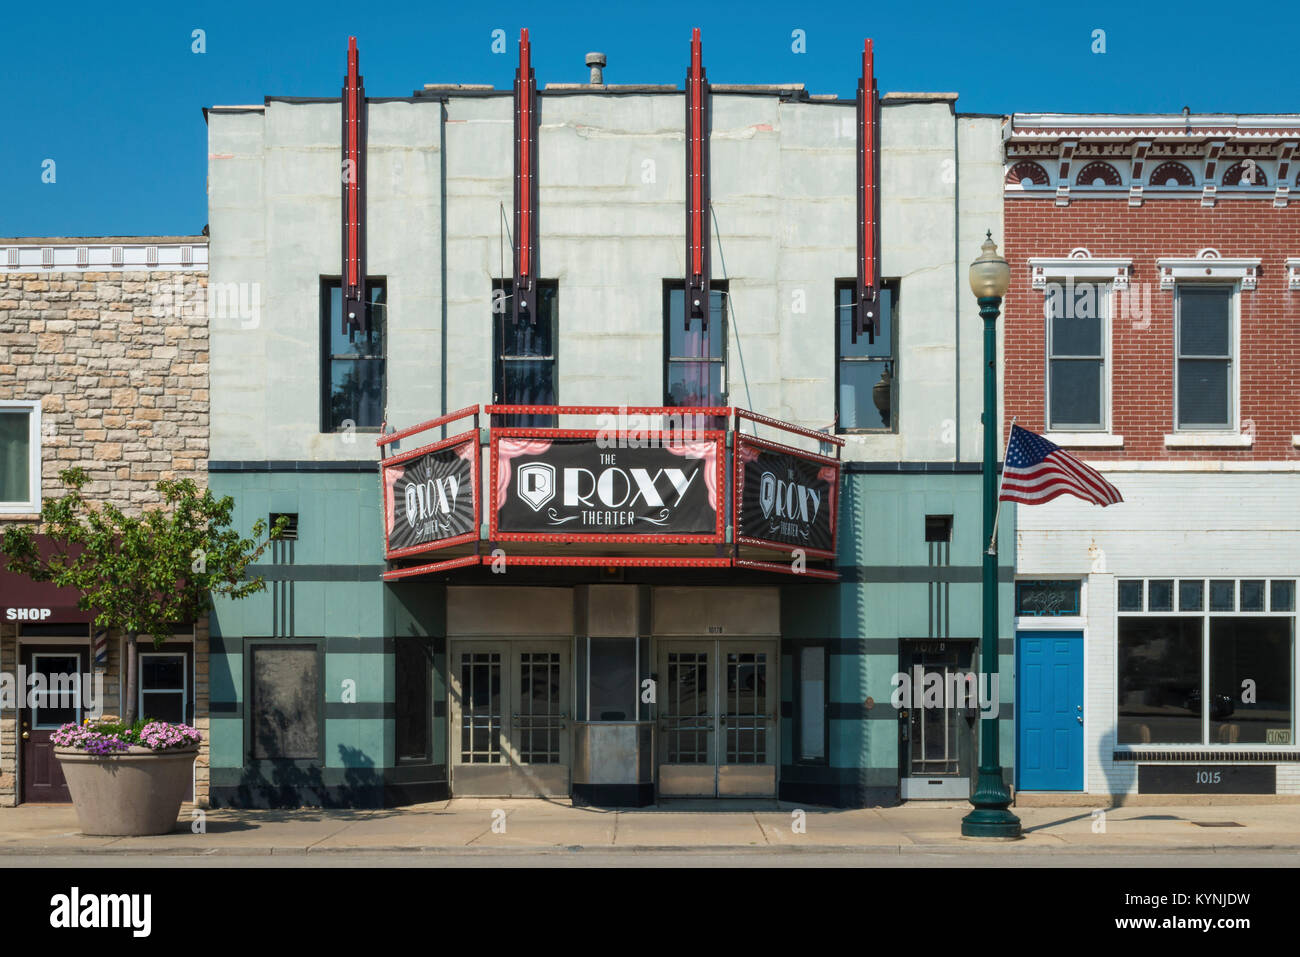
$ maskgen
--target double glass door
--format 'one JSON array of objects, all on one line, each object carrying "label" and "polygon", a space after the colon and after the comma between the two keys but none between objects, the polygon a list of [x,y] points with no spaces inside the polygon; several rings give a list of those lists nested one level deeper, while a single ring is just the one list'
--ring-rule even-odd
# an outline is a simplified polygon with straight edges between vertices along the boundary
[{"label": "double glass door", "polygon": [[776,792],[776,770],[777,642],[773,641],[664,641],[659,642],[656,699],[658,719],[658,793],[663,797],[773,797]]},{"label": "double glass door", "polygon": [[569,795],[570,779],[570,686],[569,641],[465,641],[453,643],[450,657],[452,789],[455,796],[525,797]]}]

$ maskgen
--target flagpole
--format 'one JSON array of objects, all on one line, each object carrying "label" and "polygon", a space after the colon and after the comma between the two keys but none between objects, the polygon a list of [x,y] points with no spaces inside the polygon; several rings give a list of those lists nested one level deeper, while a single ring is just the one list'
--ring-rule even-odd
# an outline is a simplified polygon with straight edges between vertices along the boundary
[{"label": "flagpole", "polygon": [[992,532],[987,554],[997,555],[996,546],[999,520],[1000,516],[1002,486],[1005,480],[1006,454],[1009,447],[1010,438],[1019,416],[1013,416],[1006,443],[1004,447],[1003,464],[1003,470],[999,481]]}]

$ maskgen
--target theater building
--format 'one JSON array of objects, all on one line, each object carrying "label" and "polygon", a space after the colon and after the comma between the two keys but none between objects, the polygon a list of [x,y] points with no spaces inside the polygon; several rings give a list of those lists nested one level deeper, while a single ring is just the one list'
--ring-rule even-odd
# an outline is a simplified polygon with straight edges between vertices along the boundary
[{"label": "theater building", "polygon": [[[354,46],[340,92],[207,109],[212,281],[258,289],[261,323],[212,319],[211,487],[236,498],[238,523],[289,514],[292,532],[265,567],[267,593],[214,609],[211,645],[212,802],[217,805],[383,806],[461,796],[548,796],[595,804],[644,805],[672,797],[760,797],[845,806],[967,794],[976,765],[973,709],[891,707],[896,673],[971,671],[979,632],[981,325],[965,274],[987,230],[1001,235],[1001,118],[957,114],[954,94],[877,94],[869,52],[843,69],[863,90],[856,99],[810,93],[801,84],[731,85],[711,81],[698,37],[681,42],[683,84],[636,84],[536,82],[525,33],[514,88],[434,83],[406,97],[368,98]],[[1011,691],[1002,688],[1004,755],[1011,754]],[[1004,633],[1010,638],[1011,554],[1005,555]]]},{"label": "theater building", "polygon": [[1016,605],[1017,784],[1021,801],[1036,792],[1083,792],[1100,795],[1299,794],[1300,757],[1296,741],[1296,582],[1300,575],[1300,511],[1295,506],[1300,460],[1300,210],[1296,197],[1298,115],[1184,115],[1013,115],[1004,130],[1006,250],[1013,274],[1007,305],[1006,413],[1099,469],[1126,500],[1104,510],[1069,497],[1035,507],[1017,506]]},{"label": "theater building", "polygon": [[[0,238],[0,532],[11,523],[37,524],[42,499],[63,494],[59,471],[81,465],[90,479],[83,492],[93,505],[111,502],[129,515],[162,502],[154,486],[161,479],[191,478],[205,485],[208,435],[207,242],[206,236]],[[0,559],[0,805],[70,802],[70,795],[48,739],[63,723],[122,711],[126,636],[94,627],[94,612],[77,608],[78,594],[10,572]],[[205,732],[189,796],[202,803],[207,795],[207,622],[181,624],[158,648],[149,636],[140,636],[139,714],[192,724]],[[45,678],[50,693],[32,699],[17,692],[38,674]],[[68,676],[56,689],[55,677]]]}]

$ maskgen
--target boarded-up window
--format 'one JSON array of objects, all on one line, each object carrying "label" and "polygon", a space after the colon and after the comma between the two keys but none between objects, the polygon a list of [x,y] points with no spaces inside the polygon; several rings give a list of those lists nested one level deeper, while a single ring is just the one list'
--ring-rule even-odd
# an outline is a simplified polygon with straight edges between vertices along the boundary
[{"label": "boarded-up window", "polygon": [[252,678],[253,756],[258,759],[316,759],[319,755],[321,732],[321,681],[319,657],[315,645],[296,644],[254,646],[251,656]]}]

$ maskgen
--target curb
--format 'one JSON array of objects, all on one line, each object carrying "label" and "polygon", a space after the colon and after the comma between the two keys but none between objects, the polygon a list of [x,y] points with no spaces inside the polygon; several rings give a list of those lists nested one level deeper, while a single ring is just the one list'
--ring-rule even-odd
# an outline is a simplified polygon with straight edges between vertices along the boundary
[{"label": "curb", "polygon": [[[455,845],[390,845],[313,847],[289,846],[218,847],[196,845],[161,848],[135,847],[63,847],[56,845],[0,845],[0,858],[39,855],[107,855],[195,857],[402,854],[477,856],[503,856],[524,854],[586,853],[596,855],[622,853],[675,853],[684,855],[727,854],[834,854],[895,855],[972,852],[978,848],[969,842],[945,843],[881,845],[623,845],[509,845],[486,847]],[[977,850],[998,854],[1027,850],[1050,855],[1132,853],[1143,850],[1185,853],[1300,852],[1300,844],[1206,844],[1147,847],[1129,844],[1085,845],[1055,844],[1031,844],[1019,842],[997,845],[980,845]]]}]

